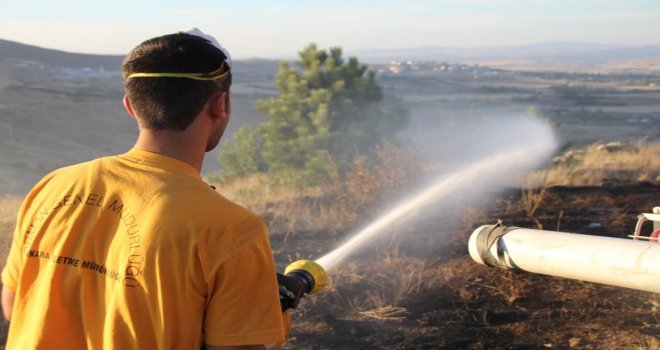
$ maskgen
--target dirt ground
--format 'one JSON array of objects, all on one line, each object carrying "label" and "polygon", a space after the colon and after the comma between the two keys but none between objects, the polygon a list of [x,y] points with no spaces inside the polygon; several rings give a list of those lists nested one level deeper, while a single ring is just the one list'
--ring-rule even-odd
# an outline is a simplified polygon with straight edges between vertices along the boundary
[{"label": "dirt ground", "polygon": [[[660,204],[660,187],[646,184],[630,185],[611,184],[603,187],[550,187],[534,216],[536,220],[530,219],[519,204],[523,192],[514,188],[490,200],[486,209],[461,209],[465,217],[462,224],[447,228],[429,220],[418,228],[424,232],[413,240],[393,239],[343,266],[332,273],[333,283],[327,290],[306,298],[294,313],[294,325],[285,349],[582,349],[660,349],[660,298],[654,293],[521,272],[514,272],[482,266],[473,262],[467,252],[467,239],[474,229],[484,224],[493,224],[500,218],[505,224],[537,229],[537,221],[544,229],[624,238],[633,231],[638,213],[647,212]],[[337,239],[330,237],[321,244],[316,233],[299,233],[282,241],[275,236],[273,246],[295,247],[278,252],[277,257],[290,255],[297,251],[329,250]]]}]

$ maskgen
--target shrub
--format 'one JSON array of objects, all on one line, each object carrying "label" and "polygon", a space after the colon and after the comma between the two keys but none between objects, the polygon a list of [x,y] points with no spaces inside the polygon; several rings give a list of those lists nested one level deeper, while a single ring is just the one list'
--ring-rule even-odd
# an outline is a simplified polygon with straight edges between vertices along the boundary
[{"label": "shrub", "polygon": [[274,82],[280,96],[257,101],[257,109],[268,117],[267,121],[259,125],[256,131],[241,130],[228,144],[220,158],[226,170],[222,174],[223,178],[230,179],[258,172],[267,172],[274,184],[293,186],[316,186],[335,170],[344,171],[350,168],[352,157],[356,154],[366,154],[379,144],[384,136],[393,137],[399,129],[407,125],[408,119],[407,111],[398,106],[385,110],[379,106],[383,96],[381,87],[376,83],[374,72],[367,72],[367,66],[361,64],[354,56],[345,61],[340,48],[333,48],[327,51],[318,49],[313,43],[300,52],[296,67],[290,67],[288,62],[282,62]]}]

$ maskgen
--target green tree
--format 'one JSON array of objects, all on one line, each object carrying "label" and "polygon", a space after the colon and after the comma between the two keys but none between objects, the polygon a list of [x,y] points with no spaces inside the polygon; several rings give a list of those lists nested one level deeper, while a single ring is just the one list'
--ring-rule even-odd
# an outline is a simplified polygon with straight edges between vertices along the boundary
[{"label": "green tree", "polygon": [[220,154],[219,160],[225,167],[223,176],[230,178],[236,178],[245,176],[257,172],[267,170],[261,154],[262,145],[260,144],[259,139],[253,130],[248,126],[242,126],[234,135],[234,142],[225,144],[225,151]]},{"label": "green tree", "polygon": [[[367,70],[367,66],[352,57],[345,61],[340,48],[333,48],[327,51],[318,49],[316,45],[311,44],[301,51],[295,68],[287,62],[281,62],[275,81],[279,96],[257,101],[257,109],[268,117],[267,121],[258,126],[256,140],[248,142],[244,138],[251,137],[247,133],[235,136],[234,143],[228,147],[220,158],[252,162],[235,153],[255,155],[252,149],[244,149],[242,145],[260,145],[263,162],[263,168],[236,163],[231,164],[223,162],[231,174],[243,173],[242,168],[269,172],[276,180],[304,185],[315,184],[337,164],[344,169],[350,164],[353,156],[357,154],[366,154],[386,138],[393,140],[397,131],[408,123],[408,113],[398,106],[384,111],[380,106],[383,96],[382,88],[376,83],[374,73]],[[242,171],[234,171],[231,167],[236,167]]]}]

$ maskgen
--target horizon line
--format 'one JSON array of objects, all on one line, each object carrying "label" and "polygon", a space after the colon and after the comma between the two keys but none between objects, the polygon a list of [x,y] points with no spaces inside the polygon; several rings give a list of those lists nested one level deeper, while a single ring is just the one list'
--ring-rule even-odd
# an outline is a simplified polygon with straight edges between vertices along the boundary
[{"label": "horizon line", "polygon": [[[472,46],[457,46],[431,45],[404,47],[376,48],[364,48],[347,50],[341,46],[329,46],[328,48],[340,47],[344,53],[373,52],[401,51],[408,50],[437,49],[464,49],[462,50],[477,49],[508,48],[518,48],[522,47],[555,44],[584,45],[603,46],[610,46],[607,48],[660,47],[660,42],[656,43],[633,44],[615,43],[608,43],[581,41],[549,40],[523,44],[506,44],[494,45]],[[49,47],[7,39],[0,37],[0,40],[17,44],[36,48],[40,49],[56,51],[68,54],[73,54],[99,56],[124,56],[129,53],[101,53],[85,52],[69,51],[62,49]],[[262,56],[233,54],[236,59],[246,60],[253,59],[275,60],[293,57],[297,57],[298,51],[294,53],[279,55],[267,54]]]}]

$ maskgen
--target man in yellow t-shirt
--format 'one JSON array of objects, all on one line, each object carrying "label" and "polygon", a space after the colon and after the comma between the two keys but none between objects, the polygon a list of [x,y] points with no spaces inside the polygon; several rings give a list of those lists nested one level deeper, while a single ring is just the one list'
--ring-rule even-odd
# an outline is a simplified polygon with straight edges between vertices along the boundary
[{"label": "man in yellow t-shirt", "polygon": [[161,36],[144,42],[129,53],[123,64],[126,94],[124,104],[129,114],[137,120],[140,131],[135,147],[126,153],[59,169],[44,177],[29,193],[21,207],[8,261],[2,272],[2,305],[5,316],[10,322],[7,349],[201,349],[266,348],[265,344],[281,343],[285,338],[287,320],[281,312],[274,262],[265,225],[257,215],[227,200],[202,181],[200,174],[204,154],[218,144],[230,117],[231,64],[229,55],[215,39],[194,28],[191,32]]}]

